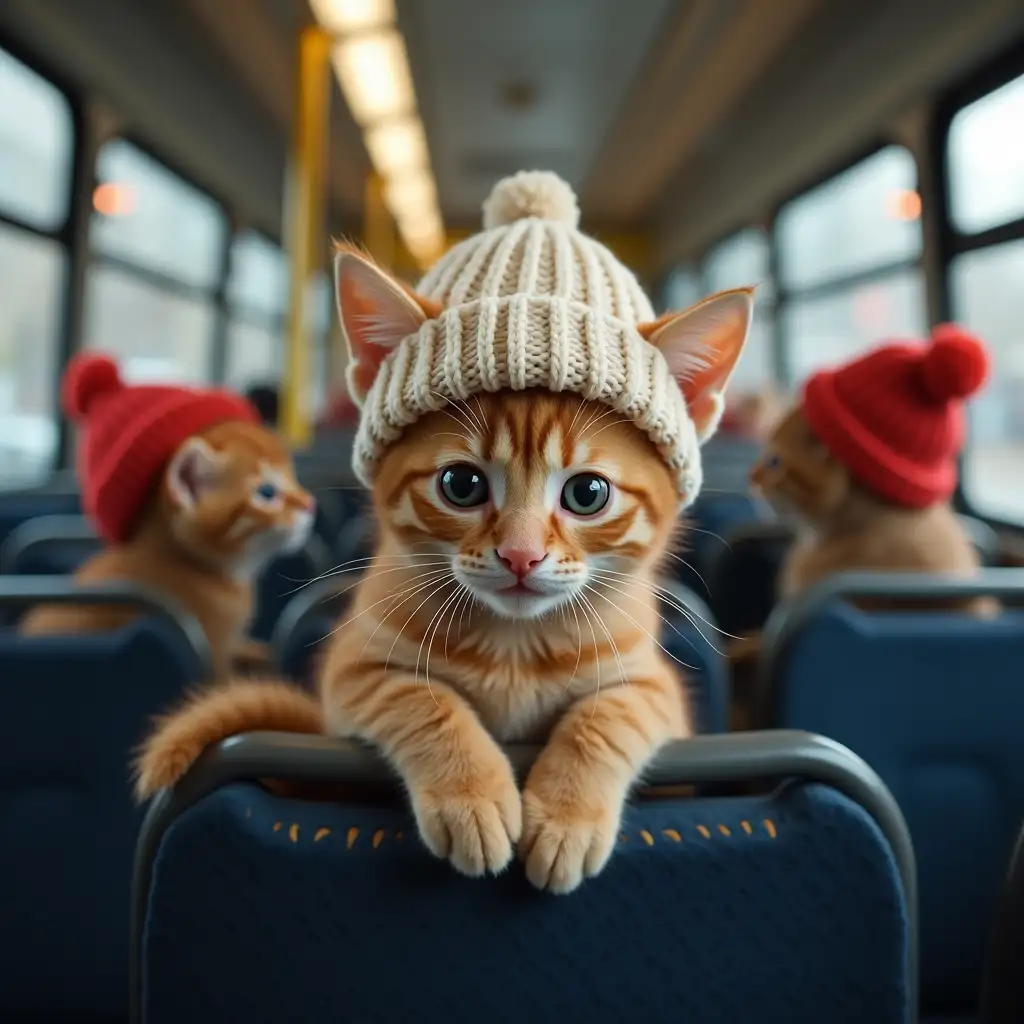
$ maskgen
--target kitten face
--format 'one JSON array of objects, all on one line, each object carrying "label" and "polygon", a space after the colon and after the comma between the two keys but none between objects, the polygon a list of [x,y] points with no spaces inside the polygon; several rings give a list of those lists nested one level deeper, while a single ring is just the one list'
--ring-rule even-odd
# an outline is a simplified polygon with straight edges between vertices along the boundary
[{"label": "kitten face", "polygon": [[414,423],[383,459],[374,489],[375,506],[382,525],[401,547],[417,554],[433,553],[446,560],[454,577],[485,607],[503,618],[534,619],[575,599],[585,603],[588,587],[602,580],[612,587],[626,575],[654,562],[665,551],[676,519],[677,498],[668,469],[644,434],[607,408],[572,395],[555,395],[545,392],[504,392],[476,397]]},{"label": "kitten face", "polygon": [[163,492],[172,531],[185,550],[241,578],[251,578],[270,560],[280,554],[299,550],[305,543],[313,526],[315,499],[296,482],[290,454],[277,436],[264,428],[243,422],[222,423],[186,441],[178,450],[164,475]]},{"label": "kitten face", "polygon": [[814,525],[826,523],[836,515],[850,495],[852,485],[848,472],[830,454],[813,433],[800,406],[796,406],[776,426],[766,443],[763,455],[750,472],[751,489],[769,503],[776,512],[785,515],[797,514]]}]

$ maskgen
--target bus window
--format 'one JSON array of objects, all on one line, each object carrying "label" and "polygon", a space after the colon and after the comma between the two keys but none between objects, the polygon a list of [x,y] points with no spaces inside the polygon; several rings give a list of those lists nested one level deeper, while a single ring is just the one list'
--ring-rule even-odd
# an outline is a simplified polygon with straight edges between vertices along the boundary
[{"label": "bus window", "polygon": [[113,352],[121,362],[125,378],[135,383],[148,382],[203,383],[209,379],[216,308],[210,299],[183,294],[154,284],[114,266],[95,265],[90,269],[87,287],[85,335],[87,346]]},{"label": "bus window", "polygon": [[964,233],[980,232],[1024,215],[1024,75],[959,111],[949,127],[948,158],[950,218],[955,228]]},{"label": "bus window", "polygon": [[243,389],[254,383],[277,382],[282,377],[284,348],[284,319],[288,298],[288,264],[283,251],[255,232],[247,231],[236,236],[232,241],[230,271],[227,290],[230,318],[227,336],[226,380],[230,386]]},{"label": "bus window", "polygon": [[850,358],[888,336],[920,336],[927,328],[924,280],[917,262],[922,249],[921,206],[916,187],[916,167],[910,152],[901,146],[888,146],[812,190],[790,201],[780,210],[776,222],[780,291],[780,320],[791,380],[796,384],[816,369]]},{"label": "bus window", "polygon": [[[990,346],[994,371],[985,390],[971,403],[971,428],[964,472],[964,494],[980,513],[1007,521],[1024,521],[1024,330],[1024,226],[1017,221],[1024,213],[1024,81],[1023,75],[964,107],[952,118],[947,141],[949,219],[955,232],[954,247],[959,254],[951,261],[949,279],[953,317],[978,334]],[[1000,228],[1009,225],[996,244],[987,244],[977,233]]]},{"label": "bus window", "polygon": [[758,228],[748,228],[725,239],[706,254],[702,264],[704,286],[707,293],[745,285],[756,285],[755,310],[746,347],[730,381],[730,390],[735,395],[745,392],[755,392],[773,384],[775,379],[772,336],[774,319],[774,285],[770,272],[769,242],[766,233]]},{"label": "bus window", "polygon": [[214,295],[221,276],[227,235],[227,219],[217,203],[124,140],[108,141],[98,156],[98,183],[95,191],[89,241],[94,254],[86,284],[85,346],[111,351],[121,360],[126,378],[133,381],[172,380],[196,383],[208,380],[212,369],[212,348],[216,319]]},{"label": "bus window", "polygon": [[0,489],[19,488],[41,483],[53,468],[59,441],[55,403],[66,251],[56,236],[66,220],[71,189],[74,125],[69,104],[55,86],[0,50],[0,364]]},{"label": "bus window", "polygon": [[705,293],[700,275],[689,267],[678,267],[669,274],[664,283],[662,290],[662,301],[663,311],[671,310],[676,311],[686,309],[704,297]]}]

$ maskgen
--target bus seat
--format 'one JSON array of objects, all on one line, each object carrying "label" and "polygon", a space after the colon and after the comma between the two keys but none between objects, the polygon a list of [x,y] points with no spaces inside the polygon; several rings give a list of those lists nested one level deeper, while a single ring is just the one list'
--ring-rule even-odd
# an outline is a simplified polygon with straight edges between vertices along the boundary
[{"label": "bus seat", "polygon": [[27,520],[41,516],[54,515],[74,515],[82,513],[79,493],[75,489],[69,487],[61,489],[43,489],[0,494],[0,549],[13,530]]},{"label": "bus seat", "polygon": [[[516,862],[499,878],[466,879],[422,850],[387,769],[362,745],[318,737],[258,734],[234,738],[208,751],[174,790],[158,794],[139,838],[134,899],[133,1019],[158,1024],[195,1020],[413,1020],[441,1011],[447,1021],[677,1020],[692,1023],[751,1020],[806,1024],[902,1024],[914,1018],[914,856],[897,806],[866,764],[828,740],[794,732],[699,737],[667,747],[648,773],[654,785],[792,778],[768,795],[694,800],[641,800],[627,811],[616,852],[603,874],[567,897],[534,891]],[[279,778],[350,786],[353,799],[323,803],[272,796],[250,779]],[[513,763],[522,778],[537,750],[510,747]]]},{"label": "bus seat", "polygon": [[984,976],[978,1024],[1017,1024],[1024,1019],[1024,980],[1020,968],[1021,952],[1024,947],[1024,828],[1021,828],[1004,882],[1001,897],[989,943],[988,954]]},{"label": "bus seat", "polygon": [[684,533],[685,547],[681,555],[684,562],[673,560],[672,570],[680,582],[694,590],[706,599],[709,595],[707,572],[714,558],[725,545],[725,535],[738,525],[760,520],[763,516],[753,498],[744,493],[708,493],[700,496],[685,516],[692,529]]},{"label": "bus seat", "polygon": [[33,575],[73,575],[85,561],[99,550],[102,543],[89,519],[82,515],[45,515],[26,520],[13,529],[0,549],[0,574]]},{"label": "bus seat", "polygon": [[333,563],[331,555],[324,541],[314,533],[308,539],[301,550],[277,557],[264,569],[257,581],[256,608],[249,634],[257,640],[269,641],[279,618],[296,593],[330,569]]},{"label": "bus seat", "polygon": [[128,914],[133,850],[142,815],[131,799],[128,763],[152,716],[180,697],[187,687],[209,677],[209,652],[199,623],[137,588],[121,586],[80,590],[52,578],[22,577],[0,581],[0,606],[22,608],[40,601],[128,603],[153,613],[115,632],[90,636],[26,637],[0,630],[0,939],[4,952],[0,983],[0,1019],[8,1021],[116,1021],[126,1019],[129,947]]},{"label": "bus seat", "polygon": [[[693,702],[697,732],[722,732],[728,729],[729,697],[728,671],[719,637],[710,610],[697,596],[674,581],[665,581],[660,584],[672,594],[671,600],[663,599],[660,604],[663,623],[660,640],[675,669],[686,682]],[[283,613],[271,642],[278,670],[287,677],[310,686],[313,682],[317,649],[344,622],[350,589],[359,581],[357,572],[323,580],[303,590]],[[590,636],[583,626],[584,644]]]},{"label": "bus seat", "polygon": [[776,521],[741,524],[725,534],[726,543],[721,546],[712,559],[706,576],[711,606],[722,629],[728,633],[741,636],[762,629],[776,602],[777,580],[783,560],[796,535],[796,528],[788,522]]},{"label": "bus seat", "polygon": [[933,1012],[972,1012],[976,1007],[987,935],[1003,869],[1024,811],[1024,760],[1021,756],[1021,725],[1024,715],[1024,614],[1010,610],[988,621],[948,612],[864,613],[841,600],[852,597],[903,597],[944,599],[985,594],[1018,599],[1024,594],[1024,569],[990,569],[972,580],[904,574],[856,573],[837,575],[773,614],[766,629],[760,680],[764,697],[760,723],[815,731],[838,740],[865,759],[880,775],[901,805],[915,843],[921,890],[922,1007]]}]

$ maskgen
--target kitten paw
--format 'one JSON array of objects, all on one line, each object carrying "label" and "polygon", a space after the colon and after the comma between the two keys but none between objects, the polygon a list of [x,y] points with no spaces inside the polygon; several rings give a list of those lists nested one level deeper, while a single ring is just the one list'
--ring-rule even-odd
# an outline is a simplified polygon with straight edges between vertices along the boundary
[{"label": "kitten paw", "polygon": [[426,790],[413,794],[413,807],[420,835],[427,848],[436,856],[449,860],[458,871],[470,877],[478,877],[487,872],[497,874],[504,870],[512,859],[514,846],[521,834],[522,822],[521,798],[510,767],[506,765],[498,778],[487,784],[476,778],[462,786],[454,786],[442,791]]},{"label": "kitten paw", "polygon": [[523,795],[523,833],[519,849],[529,881],[538,888],[558,894],[569,893],[578,887],[584,879],[596,876],[605,866],[613,850],[620,817],[615,808],[602,807],[595,809],[578,804],[546,802],[534,791],[528,788]]}]

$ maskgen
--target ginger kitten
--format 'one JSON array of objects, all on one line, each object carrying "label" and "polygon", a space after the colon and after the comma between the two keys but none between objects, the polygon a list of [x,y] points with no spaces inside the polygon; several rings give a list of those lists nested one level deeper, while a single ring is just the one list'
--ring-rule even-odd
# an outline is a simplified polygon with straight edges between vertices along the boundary
[{"label": "ginger kitten", "polygon": [[[141,584],[163,594],[197,617],[212,650],[215,676],[225,680],[231,673],[236,660],[265,660],[261,647],[245,637],[254,609],[254,581],[260,570],[277,555],[299,549],[309,536],[315,507],[313,497],[296,482],[290,455],[277,435],[260,426],[240,420],[216,424],[186,440],[172,457],[130,537],[99,552],[75,573],[76,581],[88,585],[119,581]],[[95,605],[54,605],[34,607],[21,621],[21,632],[31,635],[104,631],[119,627],[140,614],[130,608]]]}]

